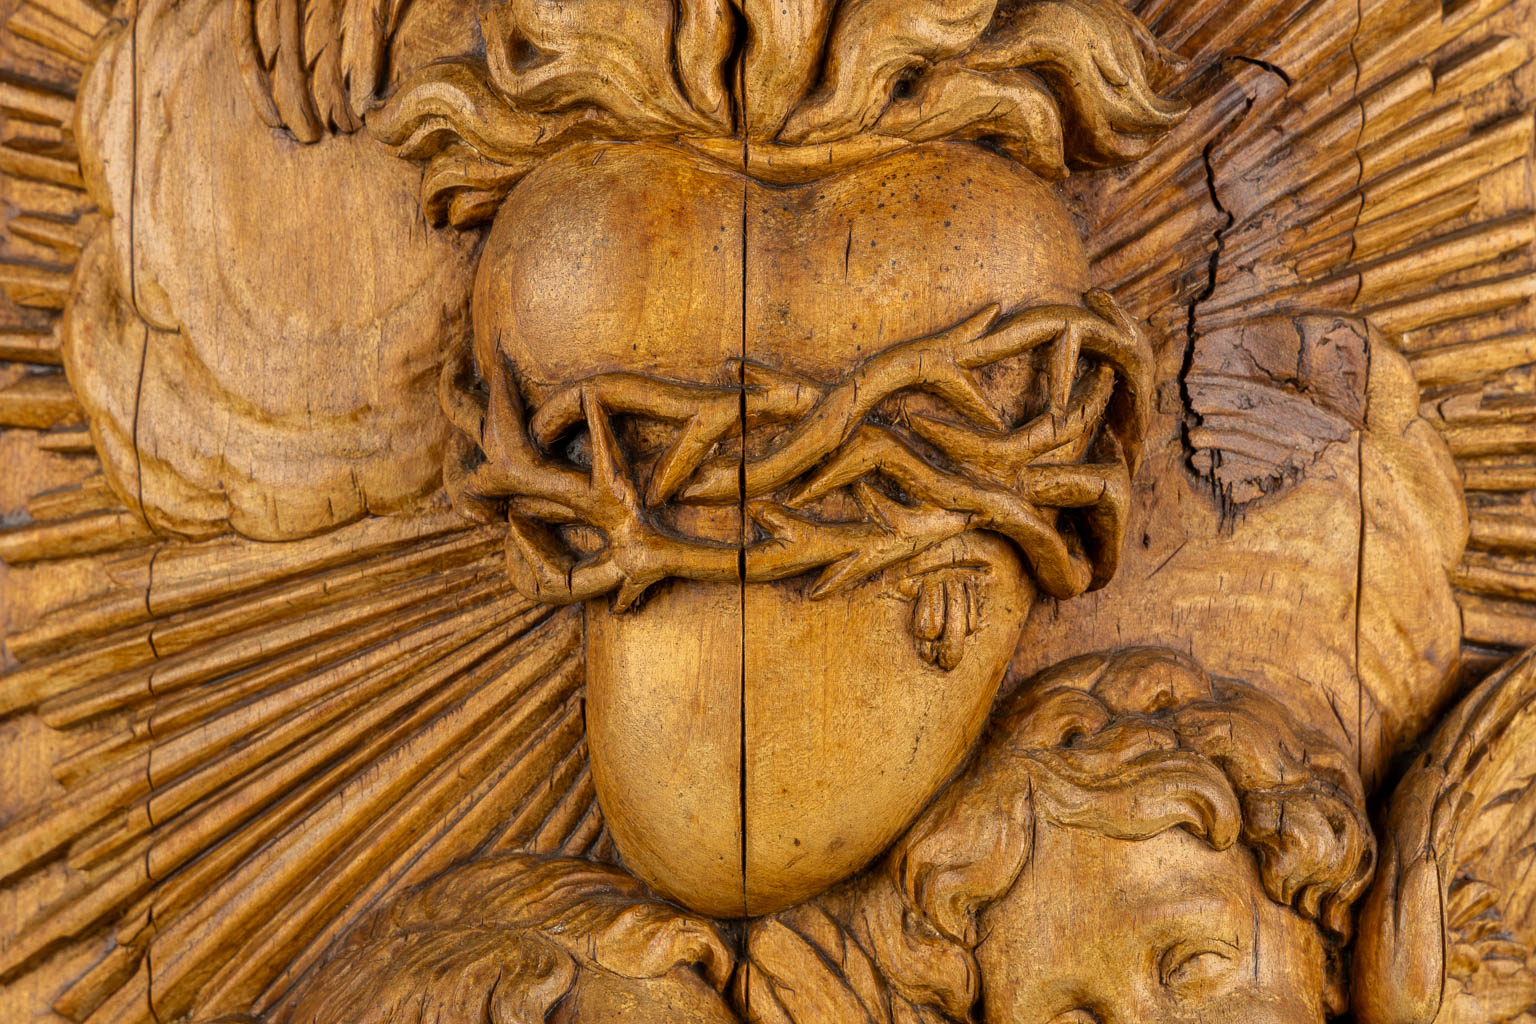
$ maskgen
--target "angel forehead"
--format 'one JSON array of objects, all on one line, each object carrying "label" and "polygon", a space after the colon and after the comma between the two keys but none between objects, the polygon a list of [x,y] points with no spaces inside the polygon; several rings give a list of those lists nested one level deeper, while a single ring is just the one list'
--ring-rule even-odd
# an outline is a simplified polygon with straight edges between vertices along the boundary
[{"label": "angel forehead", "polygon": [[1146,153],[1184,113],[1154,88],[1173,63],[1135,18],[1111,0],[814,5],[817,13],[722,1],[569,5],[513,0],[480,9],[484,53],[436,62],[410,75],[366,123],[398,155],[425,163],[421,201],[430,221],[464,228],[489,224],[473,297],[474,351],[446,368],[442,400],[463,436],[446,461],[444,481],[460,507],[478,518],[508,518],[510,576],[527,597],[565,603],[612,592],[621,610],[661,579],[736,580],[741,537],[749,538],[748,581],[771,581],[819,571],[815,595],[844,589],[972,529],[1001,533],[1020,548],[1041,591],[1064,598],[1104,584],[1113,573],[1151,386],[1150,348],[1108,295],[1093,291],[1081,239],[1051,183],[1075,169],[1121,165]]}]

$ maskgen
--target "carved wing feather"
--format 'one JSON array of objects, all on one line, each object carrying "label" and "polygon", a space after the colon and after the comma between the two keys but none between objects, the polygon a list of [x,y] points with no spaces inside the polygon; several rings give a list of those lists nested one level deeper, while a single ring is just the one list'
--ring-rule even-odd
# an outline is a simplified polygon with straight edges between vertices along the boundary
[{"label": "carved wing feather", "polygon": [[287,127],[303,142],[317,142],[328,128],[344,132],[356,131],[382,84],[389,40],[410,0],[237,0],[234,23],[242,59],[241,66],[251,97],[261,115],[272,127]]},{"label": "carved wing feather", "polygon": [[[1365,408],[1364,379],[1347,395],[1308,393],[1307,381],[1234,371],[1220,359],[1225,339],[1260,319],[1326,309],[1360,318],[1407,358],[1420,387],[1423,413],[1445,440],[1464,480],[1470,511],[1470,550],[1452,574],[1468,643],[1491,649],[1488,664],[1536,641],[1536,539],[1528,495],[1536,483],[1536,387],[1530,367],[1536,356],[1533,163],[1528,6],[1501,0],[1455,3],[1437,0],[1239,4],[1224,0],[1143,0],[1131,4],[1163,44],[1187,60],[1178,93],[1193,111],[1147,158],[1128,168],[1069,183],[1085,195],[1095,273],[1126,307],[1159,327],[1168,352],[1190,352],[1183,371],[1196,465],[1233,504],[1263,493],[1288,476],[1295,452],[1321,443],[1323,418],[1343,428]],[[1236,414],[1229,399],[1239,393],[1284,414]]]},{"label": "carved wing feather", "polygon": [[1468,1024],[1529,1019],[1536,1005],[1536,886],[1530,872],[1536,861],[1536,650],[1517,657],[1462,700],[1400,783],[1391,801],[1377,882],[1364,909],[1355,972],[1355,1010],[1364,1024]]}]

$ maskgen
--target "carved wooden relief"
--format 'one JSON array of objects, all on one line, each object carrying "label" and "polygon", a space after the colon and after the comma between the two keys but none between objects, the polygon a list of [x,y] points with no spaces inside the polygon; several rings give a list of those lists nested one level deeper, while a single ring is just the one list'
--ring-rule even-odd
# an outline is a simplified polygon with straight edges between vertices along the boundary
[{"label": "carved wooden relief", "polygon": [[1536,3],[1505,0],[0,0],[0,658],[0,1021],[100,1024],[566,1024],[616,1020],[777,1024],[1107,1024],[1176,1021],[1498,1024],[1536,1018],[1536,113]]}]

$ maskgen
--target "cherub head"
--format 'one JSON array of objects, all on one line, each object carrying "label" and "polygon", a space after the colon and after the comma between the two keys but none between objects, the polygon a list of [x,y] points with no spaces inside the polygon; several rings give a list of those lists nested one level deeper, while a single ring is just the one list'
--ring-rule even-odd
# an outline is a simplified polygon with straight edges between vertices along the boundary
[{"label": "cherub head", "polygon": [[860,895],[857,916],[891,989],[922,1015],[1026,1024],[1175,1020],[1318,1021],[1346,1006],[1341,951],[1350,934],[1352,904],[1371,880],[1375,848],[1356,771],[1344,753],[1296,725],[1280,705],[1243,683],[1212,679],[1184,657],[1165,650],[1137,649],[1073,660],[1043,675],[1001,708],[975,761],[892,849],[885,873]]}]

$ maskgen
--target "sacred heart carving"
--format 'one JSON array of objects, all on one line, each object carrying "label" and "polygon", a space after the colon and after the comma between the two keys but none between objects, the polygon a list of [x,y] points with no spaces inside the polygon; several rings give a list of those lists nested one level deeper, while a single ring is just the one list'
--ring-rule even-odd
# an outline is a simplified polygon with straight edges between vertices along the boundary
[{"label": "sacred heart carving", "polygon": [[[1059,198],[1032,171],[977,148],[932,143],[803,183],[770,185],[690,147],[581,145],[529,173],[505,199],[482,254],[473,310],[476,364],[493,369],[482,457],[461,491],[468,503],[509,502],[512,573],[536,599],[587,600],[589,739],[598,794],[619,850],[642,878],[691,907],[725,917],[779,910],[853,873],[883,849],[958,765],[980,728],[1025,624],[1039,575],[1047,592],[1064,598],[1108,577],[1115,556],[1149,359],[1143,341],[1105,297],[1088,297],[1087,261]],[[887,735],[902,756],[859,738]]]}]

